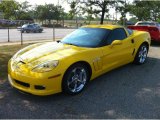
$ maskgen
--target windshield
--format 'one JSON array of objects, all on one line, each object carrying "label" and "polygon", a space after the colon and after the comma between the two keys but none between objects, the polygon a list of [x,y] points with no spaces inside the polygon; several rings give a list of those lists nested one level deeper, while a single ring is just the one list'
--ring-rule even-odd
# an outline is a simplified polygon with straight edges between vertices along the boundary
[{"label": "windshield", "polygon": [[98,47],[104,39],[108,34],[111,31],[107,29],[97,28],[81,28],[79,29],[78,29],[73,32],[64,38],[63,38],[61,42],[67,44],[76,45],[74,46],[89,47]]}]

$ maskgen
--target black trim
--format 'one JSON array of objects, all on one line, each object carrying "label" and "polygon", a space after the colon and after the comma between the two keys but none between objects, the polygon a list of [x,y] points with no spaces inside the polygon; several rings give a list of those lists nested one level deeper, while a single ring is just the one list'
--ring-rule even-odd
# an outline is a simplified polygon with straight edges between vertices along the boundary
[{"label": "black trim", "polygon": [[16,83],[22,86],[26,87],[30,87],[30,84],[16,80],[14,80]]}]

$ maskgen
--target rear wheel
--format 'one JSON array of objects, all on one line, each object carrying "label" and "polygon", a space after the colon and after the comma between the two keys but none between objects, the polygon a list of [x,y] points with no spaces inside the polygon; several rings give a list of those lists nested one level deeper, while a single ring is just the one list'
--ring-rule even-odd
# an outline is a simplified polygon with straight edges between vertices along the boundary
[{"label": "rear wheel", "polygon": [[76,64],[70,67],[65,74],[63,79],[62,86],[63,92],[69,94],[74,95],[79,93],[86,87],[87,83],[88,82],[90,77],[89,76],[89,72],[86,66],[82,64],[78,63],[79,64]]},{"label": "rear wheel", "polygon": [[148,48],[146,44],[142,44],[139,49],[136,55],[134,62],[136,64],[140,64],[138,65],[143,64],[146,62],[148,52]]}]

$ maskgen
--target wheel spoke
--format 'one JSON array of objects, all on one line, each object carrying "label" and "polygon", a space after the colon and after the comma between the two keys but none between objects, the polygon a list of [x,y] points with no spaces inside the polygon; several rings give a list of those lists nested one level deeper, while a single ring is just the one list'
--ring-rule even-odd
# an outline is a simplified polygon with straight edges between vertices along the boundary
[{"label": "wheel spoke", "polygon": [[73,90],[75,93],[77,90],[77,83],[75,83]]},{"label": "wheel spoke", "polygon": [[68,81],[68,86],[74,83],[76,81],[74,80],[70,80],[72,81]]},{"label": "wheel spoke", "polygon": [[141,64],[143,60],[141,56],[140,61]]},{"label": "wheel spoke", "polygon": [[147,57],[147,50],[146,46],[142,46],[140,51],[139,52],[139,56],[138,54],[139,60],[140,63],[144,63]]},{"label": "wheel spoke", "polygon": [[77,75],[76,71],[78,70],[76,68],[71,72],[75,75],[73,76]]},{"label": "wheel spoke", "polygon": [[84,69],[82,69],[79,75],[79,79],[82,81],[83,81],[83,77],[85,73]]},{"label": "wheel spoke", "polygon": [[76,67],[78,68],[74,68],[71,72],[72,73],[71,76],[72,76],[70,80],[68,80],[68,87],[70,90],[71,91],[75,93],[81,91],[84,87],[87,80],[87,77],[85,69],[81,67]]}]

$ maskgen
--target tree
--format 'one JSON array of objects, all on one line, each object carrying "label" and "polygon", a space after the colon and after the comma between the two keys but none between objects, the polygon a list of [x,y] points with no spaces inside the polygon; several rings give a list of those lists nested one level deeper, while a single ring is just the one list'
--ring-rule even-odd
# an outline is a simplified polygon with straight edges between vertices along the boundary
[{"label": "tree", "polygon": [[17,2],[13,0],[8,0],[10,1],[6,0],[2,0],[4,1],[1,1],[0,6],[0,11],[2,11],[4,15],[4,18],[7,19],[16,19],[16,16],[15,11],[18,11],[20,8],[20,4]]},{"label": "tree", "polygon": [[74,19],[75,17],[76,24],[78,28],[78,14],[80,11],[80,7],[79,2],[73,1],[71,1],[70,6],[71,10],[69,12],[70,19]]},{"label": "tree", "polygon": [[42,20],[42,25],[44,20],[45,20],[46,16],[46,14],[48,14],[46,9],[44,5],[36,5],[34,13],[35,18],[40,20],[41,22]]},{"label": "tree", "polygon": [[146,1],[149,3],[147,4],[149,9],[150,15],[150,19],[154,21],[157,21],[160,17],[160,1]]},{"label": "tree", "polygon": [[[55,6],[55,11],[54,12],[55,15],[54,15],[54,19],[56,19],[57,20],[57,24],[59,20],[63,20],[63,22],[64,22],[64,15],[65,13],[64,13],[64,8],[62,8],[62,6],[58,6],[59,5]],[[63,23],[64,24],[64,23]]]},{"label": "tree", "polygon": [[139,21],[145,20],[149,20],[150,18],[150,7],[149,3],[150,5],[149,1],[146,1],[134,0],[132,4],[129,5],[130,11],[130,13],[136,16]]},{"label": "tree", "polygon": [[23,1],[25,2],[22,2],[20,6],[22,8],[19,10],[27,12],[31,10],[28,9],[33,5],[30,5],[28,1]]},{"label": "tree", "polygon": [[128,20],[134,23],[138,22],[139,21],[135,18],[137,17],[133,17]]},{"label": "tree", "polygon": [[[93,20],[95,16],[96,18],[96,15],[95,14],[92,6],[88,6],[89,7],[81,7],[81,8],[83,12],[82,13],[83,15],[87,14],[86,17],[86,18],[89,22],[90,25],[91,20]],[[85,2],[85,6],[87,6],[87,2],[86,4]]]},{"label": "tree", "polygon": [[101,19],[100,24],[103,24],[104,19],[105,15],[109,10],[110,6],[113,6],[116,1],[110,0],[87,0],[87,2],[81,2],[86,4],[86,7],[91,6],[94,8],[95,7],[97,8],[95,9],[94,10],[95,15],[96,14],[100,14],[101,12]]},{"label": "tree", "polygon": [[139,21],[145,20],[149,20],[156,21],[159,19],[160,15],[160,8],[159,10],[160,6],[160,2],[158,1],[150,1],[138,0],[134,0],[132,4],[128,5],[130,6],[130,13],[136,16]]},{"label": "tree", "polygon": [[129,2],[130,1],[124,0],[120,0],[116,2],[115,3],[115,8],[116,12],[120,12],[121,14],[121,18],[120,19],[122,24],[125,25],[126,23],[126,14],[130,11]]},{"label": "tree", "polygon": [[29,2],[25,1],[21,3],[20,6],[19,10],[17,10],[15,11],[16,17],[16,19],[23,20],[33,20],[33,16],[31,16],[32,14],[31,15],[32,11],[31,13],[32,10],[30,10],[31,4],[30,6]]},{"label": "tree", "polygon": [[44,20],[48,20],[49,22],[49,24],[51,24],[51,20],[57,20],[57,24],[58,22],[58,21],[63,19],[64,8],[63,10],[62,6],[56,6],[53,4],[47,4],[43,5],[39,5],[35,7],[35,14],[36,18],[42,21],[42,25]]}]

